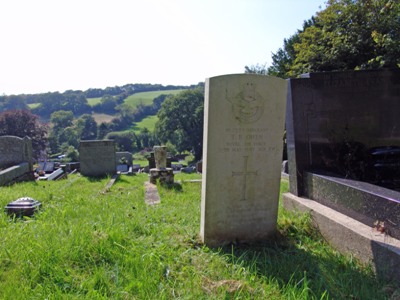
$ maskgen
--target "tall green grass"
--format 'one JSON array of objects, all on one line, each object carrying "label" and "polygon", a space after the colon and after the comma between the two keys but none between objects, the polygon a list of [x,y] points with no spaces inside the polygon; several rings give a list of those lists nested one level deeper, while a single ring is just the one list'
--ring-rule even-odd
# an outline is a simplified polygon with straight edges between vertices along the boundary
[{"label": "tall green grass", "polygon": [[[134,176],[122,176],[107,193],[104,188],[110,178],[95,179],[72,175],[66,180],[50,182],[31,182],[0,188],[0,205],[4,206],[19,197],[30,196],[42,202],[43,208],[33,218],[13,219],[4,213],[0,215],[0,299],[384,299],[390,296],[383,290],[394,292],[393,286],[375,277],[370,268],[361,265],[353,258],[343,256],[329,247],[312,225],[309,215],[300,215],[287,212],[280,207],[277,236],[264,245],[233,245],[222,248],[209,248],[199,243],[200,205],[201,183],[189,183],[186,179],[199,178],[198,174],[189,175],[177,174],[175,178],[183,183],[170,186],[158,186],[162,204],[148,207],[144,201],[144,182],[148,180],[147,173]],[[287,182],[282,182],[282,191],[287,190]]]}]

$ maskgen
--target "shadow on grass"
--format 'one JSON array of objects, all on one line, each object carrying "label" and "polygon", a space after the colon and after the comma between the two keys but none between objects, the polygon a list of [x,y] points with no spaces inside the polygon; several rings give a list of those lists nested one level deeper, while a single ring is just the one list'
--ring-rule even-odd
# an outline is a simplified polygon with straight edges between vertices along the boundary
[{"label": "shadow on grass", "polygon": [[[119,183],[129,183],[129,181],[125,179],[125,178],[120,176],[117,180],[116,183],[116,184]],[[131,176],[130,174],[129,176]]]},{"label": "shadow on grass", "polygon": [[88,181],[93,183],[94,182],[99,182],[109,177],[107,176],[85,176],[85,177]]},{"label": "shadow on grass", "polygon": [[175,191],[176,192],[183,192],[182,185],[179,183],[173,182],[175,183],[170,184],[166,183],[161,183],[158,185],[162,188]]},{"label": "shadow on grass", "polygon": [[358,264],[351,259],[347,259],[333,251],[327,250],[323,247],[316,251],[312,251],[303,244],[294,238],[279,234],[267,243],[249,245],[241,244],[232,245],[217,249],[211,250],[226,257],[229,263],[238,267],[244,267],[252,273],[264,278],[266,282],[277,282],[283,293],[302,295],[306,294],[308,299],[386,299],[387,295],[384,295],[383,288],[386,283],[379,281],[370,269],[361,270]]}]

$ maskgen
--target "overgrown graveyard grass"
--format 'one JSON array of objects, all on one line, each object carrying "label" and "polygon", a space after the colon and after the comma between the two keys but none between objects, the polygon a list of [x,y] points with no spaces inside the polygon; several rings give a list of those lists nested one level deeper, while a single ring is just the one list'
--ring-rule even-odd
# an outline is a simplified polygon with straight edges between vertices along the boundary
[{"label": "overgrown graveyard grass", "polygon": [[[148,207],[144,201],[144,182],[148,180],[147,173],[133,176],[122,176],[108,192],[104,190],[109,178],[95,179],[72,175],[66,180],[47,182],[24,183],[0,188],[2,206],[22,196],[32,197],[42,202],[43,208],[32,218],[12,219],[3,212],[0,216],[0,299],[245,299],[384,299],[395,291],[395,286],[376,278],[369,267],[361,266],[354,258],[342,256],[328,246],[312,225],[309,215],[300,215],[287,212],[280,207],[277,236],[266,244],[256,246],[236,245],[215,249],[202,245],[199,240],[201,183],[186,181],[202,177],[198,174],[177,174],[175,179],[181,181],[171,186],[158,186],[162,204]],[[282,181],[282,191],[287,190],[287,181]]]}]

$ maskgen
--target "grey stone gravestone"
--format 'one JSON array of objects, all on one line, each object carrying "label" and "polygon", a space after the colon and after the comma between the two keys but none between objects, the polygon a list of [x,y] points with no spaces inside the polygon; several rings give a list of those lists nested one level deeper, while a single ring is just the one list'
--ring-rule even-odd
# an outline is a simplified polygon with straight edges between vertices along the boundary
[{"label": "grey stone gravestone", "polygon": [[151,168],[149,172],[150,172],[150,182],[154,184],[155,184],[158,179],[161,183],[165,183],[170,184],[174,183],[174,178],[173,169],[169,167],[167,167],[167,153],[166,146],[154,146],[154,154],[155,168]]},{"label": "grey stone gravestone", "polygon": [[131,166],[133,162],[132,152],[116,152],[116,164],[118,165],[123,164],[120,162],[125,161],[125,164],[128,164],[126,165]]},{"label": "grey stone gravestone", "polygon": [[51,173],[53,172],[55,167],[55,163],[53,162],[46,162],[44,165],[44,169],[43,169],[45,173]]},{"label": "grey stone gravestone", "polygon": [[125,173],[129,171],[129,166],[125,164],[120,164],[118,165],[117,166],[117,172]]},{"label": "grey stone gravestone", "polygon": [[201,211],[201,228],[200,232],[202,240],[210,246],[217,246],[237,241],[242,242],[258,242],[263,241],[275,233],[276,228],[282,156],[285,108],[286,104],[287,81],[277,78],[259,75],[243,74],[239,75],[229,75],[210,78],[206,80],[206,86],[204,120],[203,157],[203,177]]},{"label": "grey stone gravestone", "polygon": [[30,138],[26,137],[22,138],[14,136],[0,136],[0,168],[5,168],[25,162],[29,163],[29,170],[32,171],[32,144]]},{"label": "grey stone gravestone", "polygon": [[94,141],[90,140],[88,141],[81,141],[79,146],[80,160],[80,171],[82,175],[87,176],[98,176],[111,175],[116,172],[116,159],[115,142],[112,140],[108,140]]},{"label": "grey stone gravestone", "polygon": [[10,184],[16,182],[34,179],[32,163],[32,144],[30,138],[26,137],[25,138],[21,138],[14,136],[0,136],[0,186]]},{"label": "grey stone gravestone", "polygon": [[154,146],[154,153],[156,168],[161,169],[165,169],[167,166],[167,153],[166,146]]}]

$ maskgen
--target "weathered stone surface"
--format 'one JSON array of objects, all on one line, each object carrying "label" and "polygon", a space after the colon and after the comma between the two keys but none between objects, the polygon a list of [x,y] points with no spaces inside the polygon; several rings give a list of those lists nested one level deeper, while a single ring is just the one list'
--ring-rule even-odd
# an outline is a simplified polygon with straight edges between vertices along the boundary
[{"label": "weathered stone surface", "polygon": [[363,262],[372,266],[379,278],[396,281],[400,281],[400,241],[388,235],[384,232],[375,229],[315,201],[295,196],[290,193],[283,194],[283,204],[286,209],[302,211],[310,213],[315,224],[325,239],[340,252],[345,254],[354,256]]},{"label": "weathered stone surface", "polygon": [[145,182],[145,203],[149,205],[153,205],[158,204],[161,202],[160,199],[157,188],[158,187],[154,184],[149,182]]},{"label": "weathered stone surface", "polygon": [[116,152],[116,165],[126,164],[130,166],[132,165],[133,161],[132,153],[127,151],[125,152]]},{"label": "weathered stone surface", "polygon": [[98,176],[111,175],[116,172],[116,161],[115,142],[111,140],[102,140],[100,141],[81,141],[79,146],[80,160],[80,171],[82,175],[87,176]]},{"label": "weathered stone surface", "polygon": [[167,168],[167,155],[166,146],[154,146],[154,150],[155,164],[156,168],[160,169]]},{"label": "weathered stone surface", "polygon": [[276,231],[276,224],[281,170],[285,111],[287,87],[287,81],[277,78],[258,75],[243,74],[214,77],[207,79],[206,84],[203,153],[203,175],[200,234],[203,241],[212,247],[233,242],[258,242],[266,239]]},{"label": "weathered stone surface", "polygon": [[364,182],[333,176],[305,172],[306,190],[308,197],[340,212],[371,227],[377,222],[385,223],[386,232],[392,236],[400,239],[400,193],[396,191],[391,190]]},{"label": "weathered stone surface", "polygon": [[30,138],[26,137],[22,138],[14,136],[0,136],[0,168],[7,168],[14,165],[17,165],[23,162],[27,162],[29,165],[29,170],[32,171],[32,143]]},{"label": "weathered stone surface", "polygon": [[0,186],[11,184],[15,182],[23,181],[28,180],[34,180],[33,172],[30,169],[30,164],[26,162],[18,164],[1,171],[0,172]]},{"label": "weathered stone surface", "polygon": [[150,170],[150,182],[154,184],[156,184],[157,180],[161,183],[169,184],[173,184],[174,182],[174,176],[173,169],[171,168],[163,168],[161,169],[155,168],[151,169]]}]

